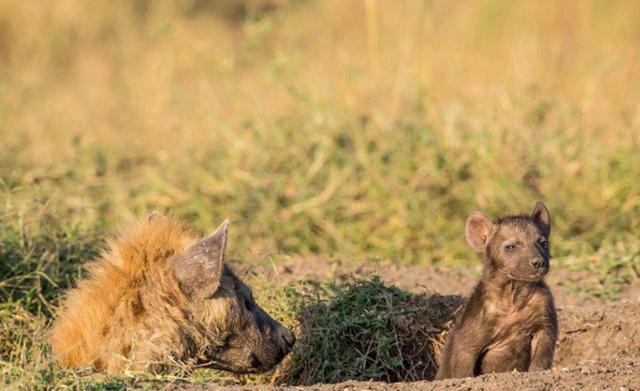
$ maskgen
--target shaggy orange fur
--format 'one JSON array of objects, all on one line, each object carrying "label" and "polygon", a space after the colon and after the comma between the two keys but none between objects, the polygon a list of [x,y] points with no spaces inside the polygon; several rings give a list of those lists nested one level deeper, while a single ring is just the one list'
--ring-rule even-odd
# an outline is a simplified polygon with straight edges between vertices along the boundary
[{"label": "shaggy orange fur", "polygon": [[226,319],[233,316],[233,303],[224,297],[216,299],[213,306],[209,305],[208,311],[198,311],[198,316],[207,318],[205,323],[212,327],[207,330],[199,330],[189,309],[193,304],[181,290],[172,273],[172,260],[198,239],[174,219],[162,217],[138,222],[109,242],[106,249],[98,259],[88,265],[88,276],[79,282],[77,287],[69,292],[50,332],[50,340],[53,352],[62,365],[74,367],[90,367],[111,372],[127,369],[147,369],[177,361],[193,359],[204,346],[211,345],[219,336],[214,332],[224,333]]}]

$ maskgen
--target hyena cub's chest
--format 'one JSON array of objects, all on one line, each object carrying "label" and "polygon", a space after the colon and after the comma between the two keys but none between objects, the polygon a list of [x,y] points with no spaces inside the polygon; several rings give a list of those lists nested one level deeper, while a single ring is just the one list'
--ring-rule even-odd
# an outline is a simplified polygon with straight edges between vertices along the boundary
[{"label": "hyena cub's chest", "polygon": [[513,308],[498,309],[489,305],[487,313],[491,318],[492,334],[486,346],[479,357],[475,371],[477,373],[503,372],[512,370],[527,371],[531,360],[531,346],[534,333],[539,326],[529,311],[520,311]]}]

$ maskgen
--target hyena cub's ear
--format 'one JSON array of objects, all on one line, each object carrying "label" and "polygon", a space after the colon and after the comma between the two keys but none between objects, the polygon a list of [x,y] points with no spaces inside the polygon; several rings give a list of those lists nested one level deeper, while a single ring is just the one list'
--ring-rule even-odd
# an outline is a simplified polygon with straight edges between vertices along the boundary
[{"label": "hyena cub's ear", "polygon": [[196,298],[207,298],[212,296],[218,289],[223,272],[224,251],[226,247],[229,221],[225,220],[221,226],[211,235],[195,244],[176,258],[173,269],[174,275],[179,283],[182,290],[191,297]]},{"label": "hyena cub's ear", "polygon": [[534,222],[535,222],[542,227],[547,235],[550,233],[551,227],[550,215],[548,210],[544,204],[538,201],[535,205],[533,210],[531,216]]},{"label": "hyena cub's ear", "polygon": [[477,211],[470,214],[466,222],[465,229],[465,236],[468,243],[473,249],[479,252],[484,252],[488,243],[493,226],[492,221],[482,212]]}]

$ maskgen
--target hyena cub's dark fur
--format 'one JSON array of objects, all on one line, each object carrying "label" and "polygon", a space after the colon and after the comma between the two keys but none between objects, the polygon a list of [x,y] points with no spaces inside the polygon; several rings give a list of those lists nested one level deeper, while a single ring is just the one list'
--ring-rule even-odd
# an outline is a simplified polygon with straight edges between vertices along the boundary
[{"label": "hyena cub's dark fur", "polygon": [[549,213],[544,204],[537,202],[531,215],[511,216],[501,218],[493,222],[481,212],[473,212],[466,221],[465,234],[467,242],[476,250],[485,254],[485,268],[483,276],[477,285],[447,339],[436,379],[467,377],[493,372],[545,370],[551,367],[558,330],[557,317],[551,292],[543,280],[549,269],[549,237],[551,225]]}]

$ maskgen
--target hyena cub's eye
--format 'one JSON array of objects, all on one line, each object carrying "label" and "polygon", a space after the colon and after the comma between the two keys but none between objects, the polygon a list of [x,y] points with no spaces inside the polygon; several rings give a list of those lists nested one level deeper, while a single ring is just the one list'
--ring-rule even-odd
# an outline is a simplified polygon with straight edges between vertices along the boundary
[{"label": "hyena cub's eye", "polygon": [[505,245],[504,249],[508,252],[511,252],[515,250],[516,248],[516,244],[514,243],[510,244]]}]

